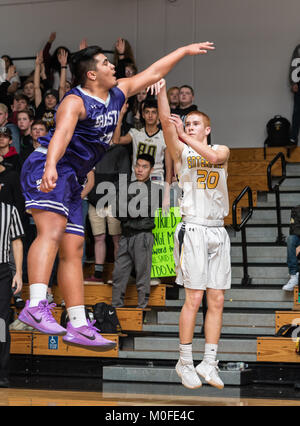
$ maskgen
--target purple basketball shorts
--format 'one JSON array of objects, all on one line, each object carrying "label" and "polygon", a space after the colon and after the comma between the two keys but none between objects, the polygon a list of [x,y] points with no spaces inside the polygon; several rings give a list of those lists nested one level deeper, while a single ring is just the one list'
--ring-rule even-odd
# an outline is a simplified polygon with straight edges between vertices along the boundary
[{"label": "purple basketball shorts", "polygon": [[82,203],[81,194],[83,187],[79,184],[78,179],[74,170],[68,162],[61,160],[57,163],[57,167],[58,179],[56,183],[56,187],[48,193],[44,193],[39,189],[44,171],[47,151],[39,148],[37,149],[26,160],[22,168],[21,175],[21,183],[25,200],[26,211],[30,211],[31,208],[49,211],[63,215],[68,219],[65,232],[82,236],[84,236],[84,231],[82,209]]}]

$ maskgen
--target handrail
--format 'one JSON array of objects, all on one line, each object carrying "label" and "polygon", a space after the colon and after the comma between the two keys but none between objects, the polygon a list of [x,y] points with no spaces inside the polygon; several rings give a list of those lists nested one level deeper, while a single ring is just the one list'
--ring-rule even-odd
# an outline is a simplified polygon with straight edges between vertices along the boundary
[{"label": "handrail", "polygon": [[[268,187],[271,192],[275,192],[276,204],[277,225],[278,229],[278,234],[276,242],[281,245],[285,243],[285,237],[282,232],[281,212],[280,205],[280,186],[286,177],[286,162],[284,154],[280,151],[271,161],[268,166],[267,171]],[[272,168],[279,159],[281,159],[281,170],[282,172],[280,180],[273,187],[272,172]]]},{"label": "handrail", "polygon": [[[286,176],[286,162],[284,154],[281,152],[279,152],[271,161],[268,166],[267,170],[268,186],[270,191],[274,192],[277,184],[279,187],[284,180],[285,180]],[[273,188],[272,183],[272,176],[271,171],[272,173],[272,168],[274,165],[279,159],[280,158],[281,159],[282,175],[280,180]]]},{"label": "handrail", "polygon": [[[238,195],[233,203],[232,207],[233,225],[233,226],[236,231],[240,231],[245,225],[251,217],[253,213],[253,200],[252,191],[250,187],[246,186],[239,195]],[[236,212],[238,203],[239,203],[246,193],[248,193],[249,209],[247,216],[243,219],[242,223],[240,224],[237,223],[237,214]]]},{"label": "handrail", "polygon": [[[233,203],[232,208],[233,226],[236,231],[241,231],[242,239],[243,268],[244,274],[241,284],[244,286],[250,285],[252,280],[248,274],[248,264],[247,251],[246,230],[245,225],[251,217],[253,213],[253,200],[252,191],[250,187],[246,186],[236,198]],[[241,224],[237,224],[237,207],[240,200],[248,193],[248,212],[247,216],[243,219]]]}]

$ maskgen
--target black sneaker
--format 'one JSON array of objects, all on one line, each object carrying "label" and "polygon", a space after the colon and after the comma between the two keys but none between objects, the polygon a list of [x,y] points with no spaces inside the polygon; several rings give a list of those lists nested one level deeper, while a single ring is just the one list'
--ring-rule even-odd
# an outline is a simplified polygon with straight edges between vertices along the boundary
[{"label": "black sneaker", "polygon": [[25,307],[25,303],[23,299],[18,295],[15,295],[14,297],[14,301],[15,307],[19,309],[23,309]]}]

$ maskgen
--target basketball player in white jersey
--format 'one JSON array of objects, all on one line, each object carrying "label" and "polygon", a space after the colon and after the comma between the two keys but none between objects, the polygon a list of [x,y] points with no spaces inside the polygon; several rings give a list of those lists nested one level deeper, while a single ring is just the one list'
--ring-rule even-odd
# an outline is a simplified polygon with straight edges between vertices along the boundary
[{"label": "basketball player in white jersey", "polygon": [[[229,156],[229,148],[220,145],[208,146],[207,138],[211,130],[209,117],[205,114],[194,110],[186,116],[185,129],[179,116],[171,115],[166,92],[165,81],[161,80],[157,85],[159,114],[167,147],[170,152],[183,194],[180,206],[182,218],[182,222],[177,227],[174,238],[174,255],[177,279],[176,283],[185,287],[185,302],[181,312],[179,324],[180,350],[180,357],[176,367],[176,372],[181,378],[183,385],[189,388],[199,388],[202,384],[199,376],[203,377],[207,383],[220,389],[225,387],[218,374],[216,355],[221,332],[225,290],[231,287],[230,239],[223,225],[223,220],[228,214],[229,207],[227,187],[227,164]],[[207,294],[207,302],[208,308],[205,320],[205,351],[203,360],[195,369],[193,364],[192,345],[196,318],[205,290]]]}]

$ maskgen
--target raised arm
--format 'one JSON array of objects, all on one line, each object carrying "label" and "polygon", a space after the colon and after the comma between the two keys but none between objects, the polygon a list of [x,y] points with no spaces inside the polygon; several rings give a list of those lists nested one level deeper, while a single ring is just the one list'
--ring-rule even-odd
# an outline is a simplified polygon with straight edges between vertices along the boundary
[{"label": "raised arm", "polygon": [[58,55],[58,60],[61,66],[60,80],[59,91],[59,100],[61,101],[64,96],[66,92],[66,82],[67,78],[66,77],[67,73],[67,69],[68,53],[66,50],[62,49],[60,49],[60,53]]},{"label": "raised arm", "polygon": [[142,72],[132,77],[118,80],[118,84],[120,88],[125,94],[127,98],[136,94],[140,91],[162,79],[178,62],[188,55],[193,56],[207,53],[208,50],[213,50],[214,48],[213,43],[209,42],[205,42],[203,43],[197,43],[182,47],[177,49],[171,53],[157,61],[145,70]]},{"label": "raised arm", "polygon": [[41,51],[37,54],[35,63],[34,82],[35,101],[35,105],[37,109],[38,108],[42,101],[42,94],[40,86],[40,82],[41,66],[43,62],[43,52]]},{"label": "raised arm", "polygon": [[161,80],[158,84],[159,86],[157,90],[156,89],[157,95],[159,118],[162,126],[164,137],[165,142],[167,146],[168,151],[173,161],[176,163],[181,160],[181,156],[183,149],[183,144],[179,141],[175,126],[169,121],[170,113],[170,108],[167,96],[165,80]]},{"label": "raised arm", "polygon": [[74,95],[70,95],[64,99],[57,110],[56,119],[56,128],[53,136],[49,144],[44,172],[40,188],[41,192],[49,192],[55,188],[57,179],[58,177],[56,169],[57,162],[61,159],[73,135],[78,120],[85,118],[86,113],[82,99]]}]

